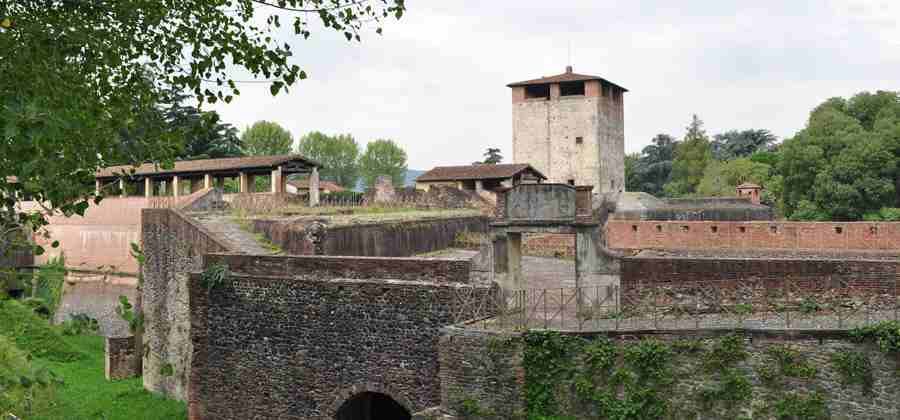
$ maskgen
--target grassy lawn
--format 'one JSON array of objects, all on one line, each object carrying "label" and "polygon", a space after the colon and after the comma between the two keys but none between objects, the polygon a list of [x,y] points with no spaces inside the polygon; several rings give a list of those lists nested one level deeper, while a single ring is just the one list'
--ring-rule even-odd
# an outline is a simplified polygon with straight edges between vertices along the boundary
[{"label": "grassy lawn", "polygon": [[187,419],[186,403],[166,399],[144,390],[140,378],[109,382],[104,377],[104,339],[98,336],[66,336],[62,339],[86,356],[82,359],[71,362],[57,362],[44,359],[35,359],[33,363],[37,366],[47,368],[62,378],[65,384],[56,389],[56,400],[54,405],[35,419],[155,419]]},{"label": "grassy lawn", "polygon": [[[22,415],[21,407],[12,409],[24,419],[91,419],[187,419],[185,403],[166,399],[144,390],[140,378],[111,382],[106,380],[104,374],[104,337],[92,335],[62,335],[59,327],[52,326],[44,319],[34,314],[30,308],[17,301],[0,298],[0,336],[8,337],[0,342],[0,378],[16,378],[20,375],[47,369],[63,382],[52,387],[49,392],[41,392],[34,405],[36,411],[27,417]],[[0,385],[0,415],[4,405],[4,387]],[[30,363],[25,358],[25,354],[31,357]]]}]

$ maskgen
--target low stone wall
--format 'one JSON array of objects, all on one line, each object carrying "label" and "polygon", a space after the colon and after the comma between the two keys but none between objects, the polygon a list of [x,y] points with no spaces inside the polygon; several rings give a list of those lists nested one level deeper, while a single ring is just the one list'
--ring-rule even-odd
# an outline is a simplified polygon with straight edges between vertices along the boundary
[{"label": "low stone wall", "polygon": [[146,262],[143,268],[144,280],[142,292],[142,301],[144,313],[144,345],[147,349],[143,362],[143,381],[145,389],[184,401],[187,397],[188,381],[193,350],[191,345],[188,291],[188,273],[201,269],[203,255],[207,253],[228,251],[227,245],[180,211],[168,209],[143,209],[141,217],[142,241]]},{"label": "low stone wall", "polygon": [[623,249],[776,249],[799,250],[880,250],[897,251],[900,247],[900,222],[786,222],[642,221],[609,220],[606,226],[609,247]]},{"label": "low stone wall", "polygon": [[[191,419],[241,419],[245,418],[334,419],[343,403],[363,392],[378,392],[389,396],[413,413],[438,405],[440,398],[438,358],[440,327],[475,317],[478,306],[471,299],[494,292],[492,288],[429,280],[430,273],[455,273],[459,264],[450,261],[422,260],[426,268],[400,264],[389,258],[361,259],[358,265],[345,258],[346,273],[331,270],[339,260],[327,257],[259,257],[211,254],[206,265],[226,264],[230,273],[223,283],[207,290],[199,273],[191,276],[191,334],[194,352],[189,403]],[[307,268],[327,266],[325,270]],[[417,280],[388,280],[400,278]]]},{"label": "low stone wall", "polygon": [[430,220],[418,220],[330,227],[320,222],[312,222],[303,224],[268,220],[253,220],[253,232],[262,233],[268,240],[277,245],[285,252],[292,255],[330,255],[392,257],[406,257],[447,248],[453,244],[458,235],[465,233],[483,233],[487,231],[488,220],[484,217],[476,216]]},{"label": "low stone wall", "polygon": [[105,376],[107,380],[116,380],[130,378],[140,374],[137,370],[135,350],[134,337],[105,337]]},{"label": "low stone wall", "polygon": [[787,281],[797,290],[812,290],[824,286],[845,288],[880,294],[896,294],[900,276],[900,261],[809,258],[699,258],[664,256],[638,256],[622,258],[621,288],[624,295],[641,289],[670,286],[682,288],[696,288],[720,286],[733,287],[752,282],[771,283],[773,287],[782,287]]},{"label": "low stone wall", "polygon": [[[884,353],[872,341],[858,342],[846,331],[784,331],[762,330],[738,331],[708,330],[673,331],[653,330],[622,333],[552,333],[540,336],[509,335],[449,326],[443,330],[440,349],[442,394],[442,408],[419,417],[423,419],[521,419],[541,413],[528,412],[528,406],[538,411],[543,407],[554,406],[553,415],[570,418],[607,418],[612,410],[635,409],[628,418],[715,419],[752,418],[796,418],[877,419],[900,418],[900,378],[896,374],[898,363],[896,357]],[[623,381],[631,385],[620,385],[611,393],[604,387],[612,381]],[[860,363],[851,366],[836,361],[849,356]],[[664,410],[655,414],[644,411],[655,404]],[[612,399],[591,400],[596,396],[606,396]],[[532,359],[527,360],[530,345]]]}]

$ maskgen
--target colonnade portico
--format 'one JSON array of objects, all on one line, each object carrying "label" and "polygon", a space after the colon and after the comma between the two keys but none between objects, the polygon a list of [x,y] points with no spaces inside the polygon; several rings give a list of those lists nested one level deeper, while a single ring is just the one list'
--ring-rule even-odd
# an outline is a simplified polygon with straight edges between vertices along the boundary
[{"label": "colonnade portico", "polygon": [[[310,180],[310,205],[317,205],[319,201],[318,190],[319,180],[318,163],[298,155],[282,155],[280,156],[257,156],[237,158],[208,159],[176,162],[173,169],[164,169],[147,163],[136,168],[127,165],[105,168],[98,172],[95,183],[97,194],[112,185],[116,186],[120,195],[125,196],[134,194],[146,197],[163,196],[179,197],[207,188],[224,188],[226,179],[234,179],[237,186],[237,193],[260,193],[281,194],[286,193],[286,183],[290,174],[306,174]],[[256,191],[256,177],[265,176],[269,178],[268,188],[263,191]]]}]

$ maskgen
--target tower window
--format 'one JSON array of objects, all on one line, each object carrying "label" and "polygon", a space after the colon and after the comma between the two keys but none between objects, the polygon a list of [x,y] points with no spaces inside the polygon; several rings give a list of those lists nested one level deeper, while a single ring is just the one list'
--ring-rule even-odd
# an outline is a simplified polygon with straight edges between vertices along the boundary
[{"label": "tower window", "polygon": [[575,139],[575,143],[578,144],[582,144],[583,142],[583,137],[576,137]]},{"label": "tower window", "polygon": [[584,81],[580,81],[578,82],[566,82],[560,83],[560,96],[574,96],[578,95],[583,96],[585,93]]},{"label": "tower window", "polygon": [[530,85],[525,87],[525,99],[531,99],[540,98],[549,99],[550,95],[550,89],[548,84],[544,84],[540,85]]}]

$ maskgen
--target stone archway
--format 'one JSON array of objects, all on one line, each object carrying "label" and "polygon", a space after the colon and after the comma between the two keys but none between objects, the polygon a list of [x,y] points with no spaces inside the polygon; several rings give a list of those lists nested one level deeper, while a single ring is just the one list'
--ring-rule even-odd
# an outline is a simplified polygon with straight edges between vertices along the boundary
[{"label": "stone archway", "polygon": [[407,408],[387,394],[365,391],[356,394],[347,399],[339,408],[335,416],[335,420],[411,420],[411,414]]}]

